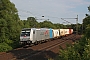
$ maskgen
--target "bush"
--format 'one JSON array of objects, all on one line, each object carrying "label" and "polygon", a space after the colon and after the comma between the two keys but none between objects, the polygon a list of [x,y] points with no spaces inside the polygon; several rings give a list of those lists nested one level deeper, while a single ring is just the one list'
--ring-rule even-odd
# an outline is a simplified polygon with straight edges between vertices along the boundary
[{"label": "bush", "polygon": [[67,47],[68,48],[64,50],[62,49],[61,48],[60,53],[56,60],[89,60],[90,58],[90,39],[85,38],[87,37],[82,37],[82,39],[74,44],[74,45]]},{"label": "bush", "polygon": [[4,42],[10,46],[14,49],[20,47],[19,42],[19,40],[17,40],[15,41],[6,39]]},{"label": "bush", "polygon": [[20,47],[19,40],[15,41],[14,40],[12,46],[13,48],[14,49]]},{"label": "bush", "polygon": [[88,26],[87,24],[86,32],[85,33],[85,37],[90,39],[90,23]]},{"label": "bush", "polygon": [[5,52],[13,49],[12,48],[11,46],[10,46],[6,43],[0,43],[0,52]]}]

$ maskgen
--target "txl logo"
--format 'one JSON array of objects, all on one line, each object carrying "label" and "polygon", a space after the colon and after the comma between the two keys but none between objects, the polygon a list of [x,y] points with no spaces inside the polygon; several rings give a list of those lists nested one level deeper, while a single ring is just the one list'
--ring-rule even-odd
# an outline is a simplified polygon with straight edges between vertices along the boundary
[{"label": "txl logo", "polygon": [[46,35],[48,35],[48,30],[47,30],[43,33]]}]

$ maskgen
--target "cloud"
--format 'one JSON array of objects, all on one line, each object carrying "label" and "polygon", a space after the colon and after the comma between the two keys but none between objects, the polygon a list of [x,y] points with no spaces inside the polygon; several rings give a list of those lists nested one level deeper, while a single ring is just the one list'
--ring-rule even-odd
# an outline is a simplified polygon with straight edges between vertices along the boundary
[{"label": "cloud", "polygon": [[[59,18],[57,21],[54,20],[54,18],[50,18],[51,17],[60,17],[58,18],[65,17],[76,17],[77,14],[81,16],[80,17],[79,19],[81,20],[86,12],[88,11],[84,10],[86,11],[83,10],[85,9],[90,5],[90,1],[88,0],[17,0],[19,1],[15,0],[9,0],[12,1],[14,4],[15,2],[16,7],[19,11],[19,15],[22,15],[20,17],[21,19],[25,19],[30,16],[42,17],[40,16],[45,15],[46,18],[48,18],[48,16],[53,22],[59,22]],[[24,10],[26,11],[21,11]],[[81,8],[82,6],[83,8]],[[80,11],[81,10],[83,11]],[[24,16],[26,17],[23,17]]]},{"label": "cloud", "polygon": [[[90,1],[88,0],[67,0],[71,3],[75,3],[77,5],[84,4],[88,4],[86,5],[90,4]],[[66,2],[67,2],[67,1],[66,0]]]},{"label": "cloud", "polygon": [[[90,4],[90,1],[89,0],[87,1],[87,0],[73,0],[73,2],[79,3],[79,4],[87,4],[87,5]],[[89,1],[89,2],[88,1]]]}]

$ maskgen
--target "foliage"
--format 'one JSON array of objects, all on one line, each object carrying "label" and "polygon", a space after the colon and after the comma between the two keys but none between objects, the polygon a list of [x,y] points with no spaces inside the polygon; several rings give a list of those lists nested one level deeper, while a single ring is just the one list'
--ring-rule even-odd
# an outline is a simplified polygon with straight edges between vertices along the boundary
[{"label": "foliage", "polygon": [[55,28],[55,29],[64,28],[64,25],[62,24],[56,23],[58,24],[54,24]]},{"label": "foliage", "polygon": [[56,28],[52,22],[48,21],[43,21],[45,22],[41,22],[39,23],[41,28],[45,28],[43,27],[48,28]]},{"label": "foliage", "polygon": [[28,25],[32,27],[36,27],[37,23],[38,23],[34,17],[28,17],[27,20],[28,23],[29,21]]},{"label": "foliage", "polygon": [[5,43],[0,43],[0,52],[4,52],[10,50],[12,50],[12,47]]},{"label": "foliage", "polygon": [[[18,40],[16,36],[17,36],[20,31],[20,28],[18,23],[19,21],[18,13],[17,12],[17,8],[16,10],[15,5],[8,0],[0,0],[0,33],[1,35],[0,40],[10,39],[11,40],[15,40],[13,39],[17,40],[16,39]],[[0,41],[0,42],[4,42],[2,41]],[[19,30],[18,28],[19,26]]]},{"label": "foliage", "polygon": [[[90,4],[88,8],[88,9],[90,13]],[[86,14],[86,16],[90,16],[90,14]]]},{"label": "foliage", "polygon": [[84,31],[89,23],[90,25],[90,16],[87,16],[87,17],[83,19],[83,25]]},{"label": "foliage", "polygon": [[83,54],[83,60],[89,60],[90,58],[90,39],[87,39],[88,43],[85,48],[84,50],[85,50]]},{"label": "foliage", "polygon": [[[90,14],[89,14],[86,14],[86,18],[83,19],[83,24],[84,34],[86,29],[86,28],[89,23],[90,25]],[[90,13],[90,5],[88,8],[89,12]]]},{"label": "foliage", "polygon": [[[10,50],[11,48],[14,48],[12,46],[14,41],[14,42],[20,39],[18,37],[19,37],[19,34],[21,29],[21,24],[19,24],[20,23],[20,19],[19,19],[18,13],[17,13],[18,12],[17,9],[15,8],[15,5],[13,3],[10,2],[10,0],[0,0],[0,44],[1,44],[1,47],[4,51]],[[10,48],[10,49],[9,49]]]},{"label": "foliage", "polygon": [[86,30],[85,35],[89,40],[90,38],[90,24],[88,24],[86,29],[85,32]]},{"label": "foliage", "polygon": [[[72,46],[70,46],[66,49],[65,50],[61,49],[60,52],[59,56],[58,56],[57,60],[85,60],[90,59],[89,55],[90,57],[90,53],[86,53],[89,52],[90,52],[90,45],[89,47],[90,43],[90,41],[89,43],[90,39],[88,39],[84,37],[78,42],[77,42]],[[86,58],[85,59],[85,57],[86,57]]]}]

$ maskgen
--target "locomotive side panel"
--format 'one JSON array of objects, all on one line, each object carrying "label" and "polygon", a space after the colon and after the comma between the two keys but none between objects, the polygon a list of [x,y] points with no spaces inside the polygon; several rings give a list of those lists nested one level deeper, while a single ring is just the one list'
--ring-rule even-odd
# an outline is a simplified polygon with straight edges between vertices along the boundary
[{"label": "locomotive side panel", "polygon": [[37,41],[46,40],[44,39],[49,39],[50,37],[50,30],[48,29],[41,29],[39,30],[35,30],[35,33],[33,37],[34,38],[34,42]]}]

